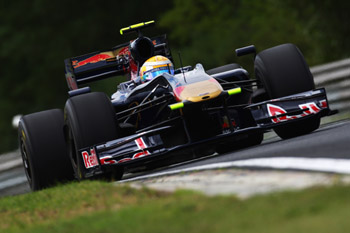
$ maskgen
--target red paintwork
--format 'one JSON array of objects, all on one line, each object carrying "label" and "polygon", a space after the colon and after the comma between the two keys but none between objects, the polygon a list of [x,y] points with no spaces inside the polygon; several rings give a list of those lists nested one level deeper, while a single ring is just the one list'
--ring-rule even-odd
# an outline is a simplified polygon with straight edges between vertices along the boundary
[{"label": "red paintwork", "polygon": [[79,67],[83,66],[90,63],[96,63],[100,61],[103,61],[109,58],[111,58],[111,56],[107,54],[98,54],[96,55],[95,55],[79,62],[77,60],[73,61],[72,62],[73,68],[75,68],[75,69]]},{"label": "red paintwork", "polygon": [[174,90],[175,97],[177,101],[181,101],[181,100],[180,96],[185,87],[186,86],[178,86],[180,87],[176,87]]},{"label": "red paintwork", "polygon": [[137,78],[138,74],[138,68],[136,62],[133,60],[128,46],[123,48],[118,52],[118,56],[125,56],[127,55],[129,59],[129,64],[130,68],[129,68],[128,72],[130,72],[130,76],[131,80],[133,80]]}]

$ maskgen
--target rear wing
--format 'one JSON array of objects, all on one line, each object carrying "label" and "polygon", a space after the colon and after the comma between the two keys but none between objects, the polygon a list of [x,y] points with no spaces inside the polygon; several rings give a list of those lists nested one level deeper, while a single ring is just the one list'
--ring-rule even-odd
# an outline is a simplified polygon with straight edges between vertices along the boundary
[{"label": "rear wing", "polygon": [[[83,55],[71,58],[64,59],[65,67],[65,74],[68,86],[70,90],[78,89],[80,85],[115,76],[124,75],[130,73],[130,62],[132,59],[130,55],[129,47],[130,43],[125,43],[112,48],[113,49],[98,51]],[[162,55],[167,57],[172,60],[170,51],[167,40],[166,35],[151,38],[154,45],[154,55]]]}]

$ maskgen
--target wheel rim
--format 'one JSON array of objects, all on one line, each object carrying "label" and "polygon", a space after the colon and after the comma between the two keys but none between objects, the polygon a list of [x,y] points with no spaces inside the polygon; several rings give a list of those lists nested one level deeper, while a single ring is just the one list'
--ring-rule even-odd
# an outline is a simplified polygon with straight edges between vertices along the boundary
[{"label": "wheel rim", "polygon": [[76,150],[75,143],[72,132],[69,128],[68,130],[67,144],[68,152],[70,158],[73,169],[76,179],[80,180],[81,178],[80,171],[79,173],[78,160]]},{"label": "wheel rim", "polygon": [[69,129],[69,135],[67,145],[68,146],[68,150],[72,164],[74,170],[78,169],[77,168],[77,160],[75,150],[75,145],[72,135],[71,131]]},{"label": "wheel rim", "polygon": [[26,176],[28,181],[30,185],[32,185],[32,181],[31,170],[29,161],[28,156],[27,149],[23,140],[23,138],[21,138],[21,154],[23,163]]}]

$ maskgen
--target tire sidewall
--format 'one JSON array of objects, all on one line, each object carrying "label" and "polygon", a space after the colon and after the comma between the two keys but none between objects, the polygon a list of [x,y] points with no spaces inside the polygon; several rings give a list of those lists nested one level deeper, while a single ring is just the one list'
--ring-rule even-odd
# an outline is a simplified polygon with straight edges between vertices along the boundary
[{"label": "tire sidewall", "polygon": [[[25,158],[27,161],[27,166],[29,166],[30,171],[28,171],[25,167],[25,171],[29,185],[32,190],[39,190],[40,186],[39,182],[40,176],[37,175],[35,171],[36,171],[41,168],[40,167],[38,168],[36,164],[37,163],[33,163],[32,155],[35,153],[31,142],[31,137],[28,130],[26,129],[25,124],[21,121],[19,125],[18,132],[19,130],[19,143],[21,151],[21,155],[23,163],[24,168],[25,166]],[[26,152],[22,152],[22,147],[23,145]],[[26,153],[26,158],[23,157],[25,157],[24,153]]]},{"label": "tire sidewall", "polygon": [[23,164],[25,163],[25,153],[30,171],[25,168],[29,184],[32,190],[38,190],[63,182],[72,180],[73,176],[73,173],[66,149],[65,140],[63,130],[64,123],[62,110],[58,109],[54,109],[27,115],[22,118],[19,124],[18,133],[19,142]]},{"label": "tire sidewall", "polygon": [[[256,77],[262,84],[267,93],[267,97],[270,99],[278,98],[309,91],[315,89],[313,77],[307,64],[300,50],[294,44],[283,44],[260,52],[256,57],[254,65],[255,65],[255,73]],[[320,122],[320,116],[314,116],[306,119],[302,119],[296,122],[292,122],[287,124],[276,127],[274,130],[282,139],[287,139],[309,133],[319,128]]]},{"label": "tire sidewall", "polygon": [[269,96],[269,98],[277,98],[299,93],[311,90],[315,88],[313,77],[307,64],[300,50],[294,44],[283,44],[265,50],[261,52],[256,56],[255,63],[255,68],[256,78],[261,81]]},{"label": "tire sidewall", "polygon": [[109,99],[105,93],[95,92],[90,93],[70,98],[67,102],[65,109],[65,131],[68,149],[73,168],[77,179],[80,180],[85,179],[88,171],[85,166],[82,156],[79,153],[79,151],[88,147],[92,147],[100,143],[104,143],[111,140],[119,138],[119,130],[114,109]]}]

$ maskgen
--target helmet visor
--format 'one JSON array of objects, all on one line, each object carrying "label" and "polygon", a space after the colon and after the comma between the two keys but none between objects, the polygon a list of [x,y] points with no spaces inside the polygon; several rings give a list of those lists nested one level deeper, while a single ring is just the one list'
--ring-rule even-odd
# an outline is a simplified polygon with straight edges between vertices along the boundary
[{"label": "helmet visor", "polygon": [[163,73],[168,73],[173,75],[174,73],[174,68],[171,66],[170,66],[166,65],[168,66],[159,67],[145,72],[143,76],[142,75],[142,80],[145,81],[149,81],[153,79]]}]

